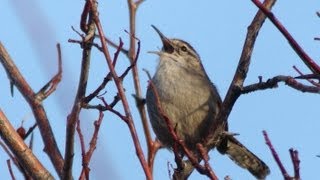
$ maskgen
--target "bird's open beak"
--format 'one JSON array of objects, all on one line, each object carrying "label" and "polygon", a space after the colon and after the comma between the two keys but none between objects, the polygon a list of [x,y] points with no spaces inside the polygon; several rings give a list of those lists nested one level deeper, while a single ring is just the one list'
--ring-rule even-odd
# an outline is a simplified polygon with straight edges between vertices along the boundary
[{"label": "bird's open beak", "polygon": [[171,39],[169,39],[157,28],[153,25],[151,25],[153,29],[157,32],[161,39],[163,44],[163,46],[162,50],[168,53],[172,53],[174,50],[174,48],[170,40]]}]

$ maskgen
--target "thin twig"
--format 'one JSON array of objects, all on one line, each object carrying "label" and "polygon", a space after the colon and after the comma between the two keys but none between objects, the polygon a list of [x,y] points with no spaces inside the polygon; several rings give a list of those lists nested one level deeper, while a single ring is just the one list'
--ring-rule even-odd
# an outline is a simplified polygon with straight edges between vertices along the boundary
[{"label": "thin twig", "polygon": [[[98,86],[98,88],[93,92],[86,97],[84,98],[83,102],[86,104],[90,102],[94,97],[98,96],[98,95],[101,91],[101,90],[105,88],[106,84],[112,80],[112,77],[111,72],[109,72],[104,79],[100,86]],[[115,67],[121,50],[123,46],[123,42],[121,38],[119,40],[119,44],[117,50],[114,54],[113,63],[112,62],[113,66],[114,67]]]},{"label": "thin twig", "polygon": [[301,179],[300,174],[300,162],[298,154],[298,151],[291,148],[292,149],[289,149],[290,154],[294,170],[294,178],[295,180],[299,180]]},{"label": "thin twig", "polygon": [[289,180],[290,178],[290,177],[283,165],[278,155],[278,154],[274,148],[270,140],[266,131],[263,131],[263,133],[266,143],[270,150],[273,156],[273,157],[278,165],[283,176],[285,180]]},{"label": "thin twig", "polygon": [[[306,79],[307,81],[315,86],[320,87],[320,84],[316,82],[311,79],[313,77],[308,77],[304,74],[295,66],[293,66],[294,70],[296,70],[296,73],[297,71],[300,75],[299,77],[295,77],[295,79]],[[320,74],[316,75],[318,74],[311,74],[315,76],[314,77],[318,78],[319,81],[320,79]]]},{"label": "thin twig", "polygon": [[55,91],[58,85],[62,78],[62,57],[60,44],[59,43],[55,46],[57,46],[58,58],[58,71],[56,75],[45,85],[40,90],[36,95],[36,99],[37,98],[41,100],[43,100],[45,99]]},{"label": "thin twig", "polygon": [[7,160],[7,165],[10,173],[11,179],[14,180],[16,179],[13,173],[10,161],[10,159]]},{"label": "thin twig", "polygon": [[85,158],[83,160],[83,167],[80,178],[78,179],[83,179],[83,174],[85,174],[87,180],[89,179],[89,169],[88,165],[90,161],[94,151],[96,148],[96,147],[100,126],[102,122],[104,115],[102,111],[99,111],[99,118],[94,123],[94,132],[91,139],[90,143],[89,143],[90,145],[88,150],[85,154]]}]

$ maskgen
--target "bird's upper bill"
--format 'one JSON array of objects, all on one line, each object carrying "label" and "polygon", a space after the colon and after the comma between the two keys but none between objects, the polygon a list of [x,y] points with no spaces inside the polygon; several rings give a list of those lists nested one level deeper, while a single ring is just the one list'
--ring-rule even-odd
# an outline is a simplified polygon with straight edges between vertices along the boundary
[{"label": "bird's upper bill", "polygon": [[[162,41],[163,45],[162,51],[164,51],[168,53],[172,53],[174,50],[174,48],[171,41],[162,33],[161,32],[160,30],[153,25],[151,25],[158,34],[160,37]],[[160,53],[155,53],[158,54]]]}]

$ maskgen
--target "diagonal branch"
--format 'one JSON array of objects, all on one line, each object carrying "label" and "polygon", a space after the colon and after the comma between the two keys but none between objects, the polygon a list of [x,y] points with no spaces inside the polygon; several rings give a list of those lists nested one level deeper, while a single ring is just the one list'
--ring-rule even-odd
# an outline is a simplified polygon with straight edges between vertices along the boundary
[{"label": "diagonal branch", "polygon": [[6,144],[17,158],[19,159],[19,162],[28,173],[31,176],[35,179],[54,179],[52,175],[50,173],[40,162],[34,155],[32,152],[24,142],[23,140],[15,130],[0,108],[0,134],[1,138],[5,141]]},{"label": "diagonal branch", "polygon": [[[223,102],[222,108],[219,113],[217,117],[217,123],[214,123],[211,125],[209,133],[206,139],[210,144],[214,140],[218,133],[220,133],[216,130],[222,126],[226,126],[227,120],[230,113],[236,101],[241,94],[241,89],[243,88],[243,84],[246,78],[247,74],[249,70],[249,66],[251,62],[251,57],[254,45],[259,32],[266,18],[266,17],[261,10],[259,10],[252,21],[248,28],[247,36],[245,41],[240,59],[233,79],[228,89],[227,94]],[[277,0],[265,0],[263,4],[266,8],[271,9],[274,4]]]},{"label": "diagonal branch", "polygon": [[286,29],[268,8],[262,4],[261,3],[259,0],[252,0],[253,3],[262,11],[277,28],[283,35],[288,41],[291,46],[297,54],[306,65],[312,72],[316,74],[320,74],[320,66],[316,63],[314,61],[302,48],[291,35]]},{"label": "diagonal branch", "polygon": [[0,61],[5,69],[9,78],[10,82],[14,84],[21,93],[29,105],[32,110],[38,125],[44,145],[45,145],[44,150],[46,152],[59,176],[61,177],[64,161],[61,154],[59,150],[47,116],[42,103],[41,99],[37,98],[35,93],[27,82],[22,75],[0,41]]}]

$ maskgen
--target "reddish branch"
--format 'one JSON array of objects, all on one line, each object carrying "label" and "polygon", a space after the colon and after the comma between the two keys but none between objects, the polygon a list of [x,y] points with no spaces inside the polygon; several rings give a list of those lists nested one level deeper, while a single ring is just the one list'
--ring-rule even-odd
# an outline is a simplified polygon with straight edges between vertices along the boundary
[{"label": "reddish branch", "polygon": [[173,139],[175,143],[175,144],[179,145],[179,147],[174,149],[176,157],[177,158],[178,158],[177,155],[179,156],[177,151],[180,149],[182,149],[184,154],[186,155],[192,164],[198,171],[199,173],[207,175],[210,179],[218,179],[213,172],[209,164],[207,164],[204,166],[203,166],[199,163],[198,159],[193,152],[190,151],[185,144],[184,141],[180,140],[174,129],[174,128],[170,120],[163,110],[161,106],[159,96],[157,90],[151,80],[149,80],[149,86],[153,92],[155,96],[155,102],[159,113],[165,121],[168,128],[168,130]]},{"label": "reddish branch", "polygon": [[[20,92],[28,103],[33,112],[37,122],[43,141],[44,145],[45,145],[44,150],[46,152],[59,176],[61,177],[64,162],[55,140],[49,121],[44,108],[41,102],[54,90],[56,86],[59,82],[58,80],[62,72],[60,68],[61,60],[60,55],[59,56],[59,70],[56,76],[52,79],[37,93],[35,93],[27,82],[22,75],[7,52],[2,44],[0,42],[0,61],[5,69],[7,73],[10,83],[17,87]],[[62,54],[61,53],[58,47],[58,54]]]},{"label": "reddish branch", "polygon": [[253,3],[264,13],[277,28],[283,35],[288,41],[291,46],[297,54],[311,71],[316,74],[320,74],[320,66],[316,63],[314,61],[302,48],[295,40],[282,24],[280,22],[269,9],[258,0],[252,0]]},{"label": "reddish branch", "polygon": [[[152,179],[152,175],[149,167],[145,159],[139,140],[135,127],[128,102],[125,94],[124,91],[123,85],[121,80],[114,68],[110,54],[108,49],[106,40],[104,38],[100,38],[102,46],[104,55],[110,71],[112,75],[115,84],[125,112],[125,116],[128,120],[127,124],[129,128],[134,144],[136,151],[136,153],[138,157],[144,171],[147,179]],[[95,6],[96,2],[95,0],[91,0],[86,2],[90,2],[91,7],[93,16],[93,19],[98,30],[99,34],[100,37],[105,37],[102,26],[100,20],[98,16],[97,7]]]},{"label": "reddish branch", "polygon": [[89,149],[86,153],[84,142],[84,139],[81,130],[80,125],[80,121],[78,121],[77,126],[77,130],[80,140],[81,144],[82,158],[82,166],[83,166],[81,174],[79,178],[80,179],[89,179],[89,172],[90,170],[89,166],[88,166],[94,151],[96,148],[96,147],[98,136],[99,131],[101,123],[103,119],[103,113],[101,110],[99,113],[99,118],[94,123],[94,132],[91,139]]},{"label": "reddish branch", "polygon": [[285,168],[278,155],[278,154],[274,148],[270,140],[266,131],[263,131],[263,133],[266,143],[270,150],[275,160],[278,165],[283,176],[285,180],[291,180],[293,179],[298,180],[302,179],[300,178],[300,174],[299,172],[300,168],[299,167],[300,161],[298,157],[298,152],[295,150],[291,149],[289,150],[293,164],[294,168],[294,177],[291,177],[287,172]]},{"label": "reddish branch", "polygon": [[79,119],[79,115],[83,104],[83,100],[85,97],[87,87],[89,72],[91,52],[93,40],[94,39],[95,27],[94,23],[92,19],[92,13],[90,12],[87,13],[88,9],[88,1],[87,1],[84,8],[83,12],[83,16],[80,23],[83,27],[85,23],[86,28],[85,31],[86,35],[83,39],[83,43],[81,43],[83,49],[82,54],[82,59],[80,77],[77,92],[71,112],[67,119],[66,132],[65,153],[64,157],[65,161],[63,169],[63,179],[73,179],[72,175],[72,171],[74,154],[74,138],[76,123]]},{"label": "reddish branch", "polygon": [[[112,80],[112,76],[110,71],[106,76],[103,81],[97,88],[97,89],[90,94],[86,97],[85,97],[83,101],[85,104],[89,103],[92,99],[98,96],[101,91],[102,90],[104,89],[108,82],[110,82]],[[123,46],[123,42],[121,38],[120,37],[120,41],[118,47],[117,45],[117,50],[114,54],[113,63],[112,62],[114,68],[116,65],[117,60]]]},{"label": "reddish branch", "polygon": [[294,169],[294,176],[296,180],[299,180],[300,178],[300,161],[298,155],[298,151],[291,148],[292,149],[289,149],[290,154]]},{"label": "reddish branch", "polygon": [[308,74],[306,75],[301,72],[301,71],[295,66],[292,67],[301,75],[297,77],[294,78],[299,79],[305,79],[310,83],[315,86],[320,88],[320,83],[318,83],[312,80],[312,79],[316,79],[320,80],[320,74]]}]

